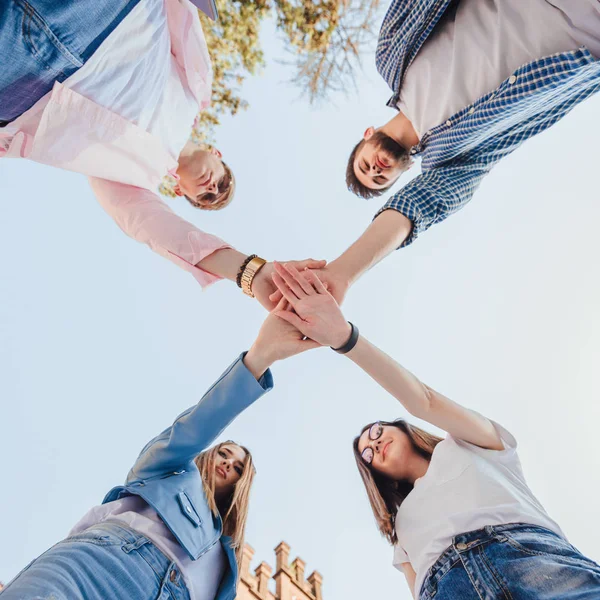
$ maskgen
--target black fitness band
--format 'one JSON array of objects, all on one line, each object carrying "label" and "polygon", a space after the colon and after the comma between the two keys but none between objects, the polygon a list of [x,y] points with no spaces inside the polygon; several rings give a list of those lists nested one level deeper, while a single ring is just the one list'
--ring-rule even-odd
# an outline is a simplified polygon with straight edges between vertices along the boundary
[{"label": "black fitness band", "polygon": [[349,338],[347,342],[343,346],[336,348],[331,347],[331,349],[340,354],[345,354],[352,350],[355,346],[358,340],[359,336],[359,331],[357,327],[352,323],[348,321],[351,327],[351,333]]}]

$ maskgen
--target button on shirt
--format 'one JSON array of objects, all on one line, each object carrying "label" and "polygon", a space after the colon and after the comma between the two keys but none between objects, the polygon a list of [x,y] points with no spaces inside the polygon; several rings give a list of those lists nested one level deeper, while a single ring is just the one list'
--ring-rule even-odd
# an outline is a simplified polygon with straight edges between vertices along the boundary
[{"label": "button on shirt", "polygon": [[[496,73],[501,78],[495,88],[487,91],[423,134],[413,153],[420,155],[422,172],[389,199],[376,216],[386,209],[397,209],[413,222],[412,232],[403,245],[408,245],[433,224],[440,222],[464,206],[471,198],[482,180],[498,161],[512,152],[526,140],[551,126],[578,104],[600,89],[600,64],[588,48],[577,48],[574,42],[574,48],[566,51],[558,47],[558,53],[536,57],[522,65],[515,65],[514,73]],[[418,66],[419,52],[426,52],[426,45],[436,34],[438,25],[443,29],[446,10],[453,10],[451,0],[428,0],[423,2],[394,0],[385,16],[379,37],[376,55],[376,66],[394,93],[387,105],[397,108],[411,69]],[[562,11],[581,13],[583,8],[567,8],[583,4],[591,15],[596,17],[596,40],[600,40],[600,11],[595,0],[585,0],[581,3],[561,3]],[[570,32],[585,42],[591,39],[590,31],[584,32],[579,26]],[[526,28],[539,25],[531,22],[520,29],[526,36]],[[520,3],[510,0],[516,12]],[[554,32],[544,29],[544,35],[552,36]],[[472,0],[465,0],[466,6],[473,5]],[[492,1],[480,2],[480,8]],[[503,27],[512,26],[507,20]]]},{"label": "button on shirt", "polygon": [[0,129],[0,157],[28,159],[87,175],[98,201],[125,233],[191,273],[203,287],[220,279],[195,265],[217,249],[230,247],[223,240],[202,231],[178,216],[157,195],[158,186],[164,176],[176,170],[178,157],[190,134],[196,114],[210,104],[212,71],[205,40],[196,9],[188,0],[141,0],[103,42],[86,63],[63,83],[55,82],[53,90],[17,119]]}]

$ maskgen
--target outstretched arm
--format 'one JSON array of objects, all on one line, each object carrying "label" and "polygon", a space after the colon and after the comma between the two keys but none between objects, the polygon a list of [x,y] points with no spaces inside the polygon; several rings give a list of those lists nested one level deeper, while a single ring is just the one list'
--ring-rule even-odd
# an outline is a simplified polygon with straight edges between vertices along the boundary
[{"label": "outstretched arm", "polygon": [[93,191],[103,209],[110,215],[125,234],[138,241],[147,245],[154,251],[190,273],[204,288],[224,277],[235,277],[236,270],[243,261],[246,256],[233,249],[225,242],[217,237],[202,231],[177,215],[153,192],[140,188],[90,176],[89,180]]},{"label": "outstretched arm", "polygon": [[[428,422],[458,438],[484,448],[500,450],[505,448],[491,421],[442,395],[421,382],[418,378],[360,335],[357,343],[346,355],[400,402],[410,414]],[[296,327],[306,336],[322,344],[337,348],[343,346],[350,337],[350,328],[333,296],[327,291],[315,273],[311,271],[298,272],[295,268],[276,264],[275,284],[294,309],[294,313],[279,311],[278,315]]]},{"label": "outstretched arm", "polygon": [[[147,245],[154,251],[190,273],[204,288],[220,279],[236,280],[237,272],[248,256],[236,250],[219,238],[202,231],[172,211],[169,206],[151,191],[94,177],[89,177],[90,184],[101,206],[115,221],[122,231],[132,238]],[[252,290],[259,302],[270,311],[276,304],[268,299],[275,289],[271,277],[273,263],[268,263],[256,276],[252,284]],[[310,259],[293,263],[300,268],[323,268],[327,262]]]},{"label": "outstretched arm", "polygon": [[[153,439],[144,447],[127,478],[128,482],[161,476],[187,466],[198,454],[207,448],[240,413],[273,387],[273,381],[269,369],[273,363],[318,346],[317,342],[303,339],[303,335],[292,326],[271,313],[263,324],[254,343],[248,352],[236,359],[198,403],[181,414],[174,423]],[[277,307],[281,312],[288,309],[287,302],[281,301]]]},{"label": "outstretched arm", "polygon": [[[477,164],[465,164],[433,168],[425,171],[413,179],[388,200],[362,235],[342,254],[317,273],[337,301],[341,304],[349,288],[366,272],[386,257],[394,250],[408,245],[433,224],[440,222],[469,202],[482,179],[491,167]],[[270,296],[272,300],[278,300],[279,294]]]}]

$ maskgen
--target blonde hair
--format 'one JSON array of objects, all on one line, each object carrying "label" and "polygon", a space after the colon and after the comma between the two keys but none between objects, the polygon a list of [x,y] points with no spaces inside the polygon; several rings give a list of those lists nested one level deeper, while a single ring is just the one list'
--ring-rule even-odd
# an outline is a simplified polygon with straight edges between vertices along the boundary
[{"label": "blonde hair", "polygon": [[[196,457],[195,462],[202,478],[205,493],[209,507],[214,516],[221,516],[223,523],[223,534],[232,537],[232,546],[235,551],[236,561],[240,566],[245,540],[245,530],[248,513],[250,491],[256,472],[250,451],[244,447],[229,440],[213,447],[203,452]],[[227,445],[236,445],[246,453],[243,465],[243,472],[232,493],[228,498],[218,504],[215,497],[215,463],[220,449]]]},{"label": "blonde hair", "polygon": [[[235,178],[231,169],[225,162],[221,160],[224,170],[224,175],[218,185],[219,191],[216,193],[208,192],[193,199],[186,195],[184,196],[193,207],[205,210],[220,210],[226,207],[232,200],[234,196],[236,184]],[[158,188],[159,193],[165,197],[176,198],[179,194],[174,191],[178,183],[177,178],[170,174],[168,174],[162,178]],[[205,145],[205,151],[210,151],[212,147]]]},{"label": "blonde hair", "polygon": [[[399,507],[413,488],[413,484],[405,480],[396,481],[378,473],[362,459],[358,446],[359,438],[374,424],[372,423],[363,428],[359,436],[354,439],[353,448],[355,459],[380,533],[393,545],[398,541],[395,526],[396,515]],[[417,453],[429,460],[435,447],[442,439],[401,419],[391,422],[379,421],[382,426],[393,426],[403,431],[408,437]]]}]

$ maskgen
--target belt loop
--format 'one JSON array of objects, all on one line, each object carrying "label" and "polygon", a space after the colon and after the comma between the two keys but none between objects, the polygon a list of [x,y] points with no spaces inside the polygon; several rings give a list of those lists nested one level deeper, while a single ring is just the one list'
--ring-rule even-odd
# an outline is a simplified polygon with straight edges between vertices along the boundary
[{"label": "belt loop", "polygon": [[140,536],[136,541],[126,544],[122,548],[123,552],[129,553],[134,550],[138,549],[149,542],[148,538],[144,537],[145,536]]}]

